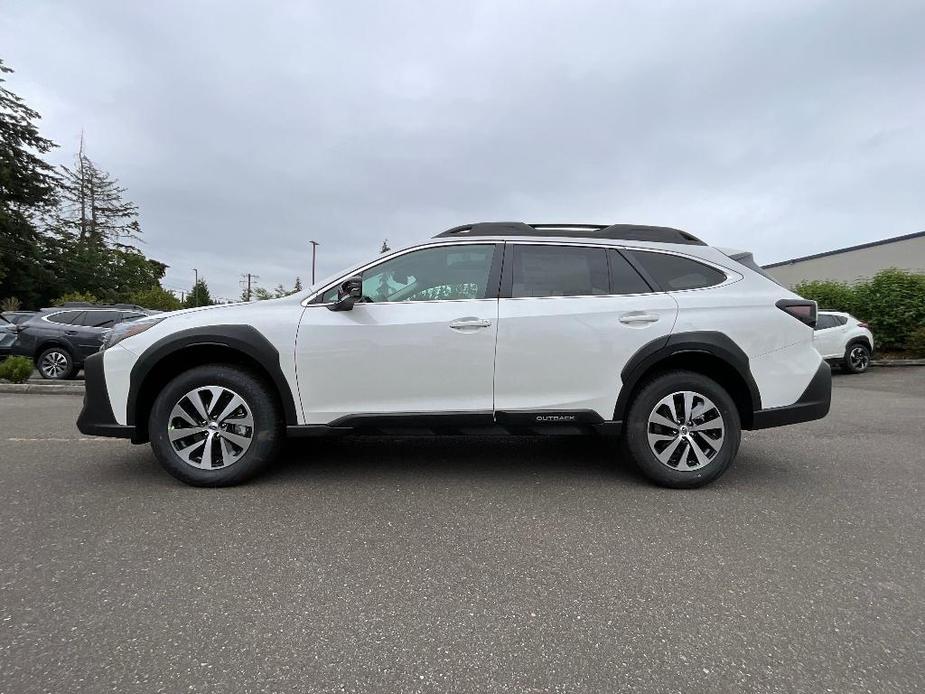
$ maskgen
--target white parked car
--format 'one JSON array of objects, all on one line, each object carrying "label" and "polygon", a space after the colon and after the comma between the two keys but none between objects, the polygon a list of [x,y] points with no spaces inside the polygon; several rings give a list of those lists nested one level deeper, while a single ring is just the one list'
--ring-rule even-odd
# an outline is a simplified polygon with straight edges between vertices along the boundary
[{"label": "white parked car", "polygon": [[724,253],[677,229],[629,225],[532,225],[513,223],[479,223],[451,229],[424,243],[375,258],[290,297],[261,302],[189,309],[115,326],[102,351],[86,360],[86,396],[77,426],[86,434],[126,437],[137,443],[150,441],[157,458],[171,475],[196,486],[232,485],[251,476],[273,458],[283,437],[416,429],[462,434],[496,426],[517,433],[596,433],[621,435],[628,455],[654,482],[673,487],[696,487],[719,477],[737,456],[741,430],[783,425],[825,417],[830,403],[830,370],[812,344],[817,307],[767,278],[747,253]]},{"label": "white parked car", "polygon": [[815,346],[824,359],[840,366],[849,373],[862,373],[868,369],[874,347],[874,339],[868,325],[847,313],[841,312],[819,310],[814,337]]}]

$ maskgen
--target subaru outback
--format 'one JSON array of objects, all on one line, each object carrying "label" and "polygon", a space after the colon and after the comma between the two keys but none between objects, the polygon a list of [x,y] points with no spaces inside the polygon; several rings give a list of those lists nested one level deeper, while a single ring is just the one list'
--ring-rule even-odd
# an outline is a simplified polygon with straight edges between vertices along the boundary
[{"label": "subaru outback", "polygon": [[531,224],[510,222],[473,224],[450,229],[423,243],[390,253],[340,273],[296,295],[269,301],[190,309],[118,324],[107,335],[103,350],[85,360],[86,394],[78,425],[82,433],[130,438],[135,443],[149,442],[162,466],[181,481],[200,486],[226,486],[248,479],[275,457],[283,437],[419,430],[460,435],[496,427],[514,433],[596,433],[621,437],[621,449],[653,482],[670,487],[697,487],[720,477],[737,456],[742,430],[786,425],[825,417],[830,405],[830,369],[812,344],[817,307],[768,278],[747,253],[722,252],[681,229],[635,225]]}]

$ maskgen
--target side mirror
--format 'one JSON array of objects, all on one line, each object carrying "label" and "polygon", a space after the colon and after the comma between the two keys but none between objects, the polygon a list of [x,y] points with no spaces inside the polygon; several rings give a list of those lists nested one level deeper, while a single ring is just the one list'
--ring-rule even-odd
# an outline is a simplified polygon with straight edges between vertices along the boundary
[{"label": "side mirror", "polygon": [[360,275],[351,277],[342,283],[338,291],[338,296],[337,301],[327,307],[333,311],[345,311],[352,310],[354,303],[362,297],[362,278]]}]

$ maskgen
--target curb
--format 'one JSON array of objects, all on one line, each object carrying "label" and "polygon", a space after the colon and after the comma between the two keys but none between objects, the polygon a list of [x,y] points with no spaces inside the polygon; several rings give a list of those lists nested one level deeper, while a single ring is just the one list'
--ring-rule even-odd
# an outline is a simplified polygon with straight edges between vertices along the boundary
[{"label": "curb", "polygon": [[0,383],[0,393],[40,394],[57,395],[83,395],[85,390],[83,385],[69,384],[42,384],[26,383],[22,384],[4,383]]},{"label": "curb", "polygon": [[880,367],[896,367],[919,366],[925,366],[925,359],[898,359],[894,360],[872,360],[870,365]]}]

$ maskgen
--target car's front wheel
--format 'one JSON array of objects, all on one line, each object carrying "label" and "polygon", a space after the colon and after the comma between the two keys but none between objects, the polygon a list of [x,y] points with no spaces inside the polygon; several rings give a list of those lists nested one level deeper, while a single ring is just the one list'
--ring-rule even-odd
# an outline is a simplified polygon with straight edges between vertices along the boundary
[{"label": "car's front wheel", "polygon": [[650,380],[641,388],[630,406],[624,430],[625,446],[634,462],[645,475],[660,485],[675,488],[699,487],[716,479],[726,471],[736,456],[741,436],[740,416],[734,402],[724,388],[710,378],[694,372],[678,370],[661,374]]},{"label": "car's front wheel", "polygon": [[847,372],[857,374],[865,372],[870,366],[871,355],[869,350],[865,344],[861,343],[854,343],[848,346],[843,363],[843,367]]},{"label": "car's front wheel", "polygon": [[156,398],[149,417],[149,432],[152,448],[161,465],[173,476],[191,485],[217,487],[238,484],[253,476],[276,456],[283,434],[283,424],[279,406],[273,393],[259,376],[231,365],[209,365],[194,368],[176,377],[168,383]]},{"label": "car's front wheel", "polygon": [[77,372],[71,355],[66,349],[55,346],[47,349],[43,350],[36,361],[36,365],[43,378],[55,380],[63,380],[73,378]]}]

